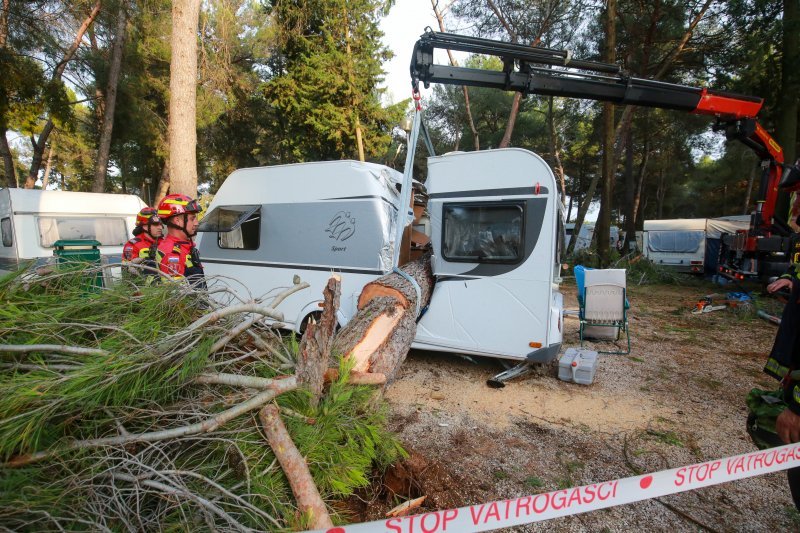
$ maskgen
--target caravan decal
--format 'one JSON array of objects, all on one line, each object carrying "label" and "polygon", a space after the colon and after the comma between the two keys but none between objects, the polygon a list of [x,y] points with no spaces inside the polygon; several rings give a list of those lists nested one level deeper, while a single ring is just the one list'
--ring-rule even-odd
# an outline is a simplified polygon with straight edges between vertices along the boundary
[{"label": "caravan decal", "polygon": [[355,227],[356,221],[355,217],[351,217],[351,212],[340,211],[334,215],[334,216],[329,223],[328,228],[324,231],[329,234],[330,238],[335,239],[340,242],[345,241],[354,235],[356,230]]}]

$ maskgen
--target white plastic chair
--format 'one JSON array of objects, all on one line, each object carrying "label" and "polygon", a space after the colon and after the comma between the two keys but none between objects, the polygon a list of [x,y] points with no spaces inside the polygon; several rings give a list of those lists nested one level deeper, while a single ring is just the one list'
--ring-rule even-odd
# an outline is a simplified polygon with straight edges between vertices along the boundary
[{"label": "white plastic chair", "polygon": [[627,335],[627,351],[599,351],[603,353],[626,354],[630,353],[630,337],[627,318],[628,303],[626,297],[626,269],[606,269],[604,270],[585,270],[584,292],[583,297],[579,296],[580,312],[580,331],[581,347],[586,338],[613,341],[617,341],[622,331]]}]

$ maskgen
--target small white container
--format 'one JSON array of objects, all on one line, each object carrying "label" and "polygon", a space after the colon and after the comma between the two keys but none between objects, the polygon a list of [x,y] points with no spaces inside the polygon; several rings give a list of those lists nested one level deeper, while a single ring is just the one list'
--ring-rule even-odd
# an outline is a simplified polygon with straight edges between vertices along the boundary
[{"label": "small white container", "polygon": [[559,360],[559,371],[558,376],[560,380],[587,385],[592,384],[596,371],[598,359],[598,352],[580,348],[568,348],[564,353]]}]

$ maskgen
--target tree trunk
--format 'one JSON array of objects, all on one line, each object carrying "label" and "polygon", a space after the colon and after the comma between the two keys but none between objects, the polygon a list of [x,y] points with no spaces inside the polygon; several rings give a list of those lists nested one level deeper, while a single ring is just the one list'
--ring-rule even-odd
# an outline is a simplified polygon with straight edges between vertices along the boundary
[{"label": "tree trunk", "polygon": [[56,148],[57,136],[53,135],[49,146],[48,155],[43,178],[42,186],[42,190],[47,190],[50,175],[52,168],[52,164],[53,156],[55,152]]},{"label": "tree trunk", "polygon": [[108,82],[105,94],[105,102],[98,149],[98,154],[92,191],[100,193],[105,192],[105,186],[110,149],[113,130],[115,106],[123,52],[123,47],[126,35],[127,16],[124,4],[120,4],[117,27],[112,51]]},{"label": "tree trunk", "polygon": [[416,308],[423,309],[429,304],[434,284],[431,268],[431,256],[428,254],[419,260],[403,265],[401,269],[415,280],[421,289],[419,301],[413,285],[398,273],[390,273],[366,285],[359,296],[357,315],[337,334],[332,351],[356,360],[353,370],[359,372],[383,373],[390,384],[406,356],[416,333]]},{"label": "tree trunk", "polygon": [[0,8],[0,50],[6,47],[8,32],[8,15],[10,8],[10,0],[3,0],[2,10]]},{"label": "tree trunk", "polygon": [[[101,1],[97,0],[92,9],[77,31],[76,36],[69,48],[65,52],[64,56],[60,62],[56,65],[51,80],[52,83],[60,82],[64,71],[69,61],[72,60],[80,45],[87,30],[91,27],[101,8]],[[25,189],[32,189],[35,185],[42,164],[44,151],[48,138],[54,127],[52,118],[48,118],[46,124],[36,140],[32,140],[32,147],[33,151],[31,165],[25,184]]]},{"label": "tree trunk", "polygon": [[[800,73],[797,68],[800,63],[800,0],[784,0],[782,58],[782,75],[776,114],[776,127],[775,136],[778,143],[782,146],[786,163],[793,164],[798,155],[796,151],[798,123],[798,106],[800,102]],[[790,210],[788,195],[781,191],[778,196],[776,211],[781,217],[787,216],[788,222],[794,227],[795,231],[799,229],[795,222],[797,217],[800,213],[800,194],[795,194],[795,201]]]},{"label": "tree trunk", "polygon": [[157,185],[156,194],[153,199],[153,205],[155,206],[159,203],[161,199],[169,193],[170,185],[169,162],[169,158],[167,158],[162,168],[162,172],[159,181]]},{"label": "tree trunk", "polygon": [[634,204],[635,190],[635,182],[633,168],[633,162],[634,156],[631,130],[629,129],[627,134],[625,170],[625,238],[623,246],[623,255],[628,254],[631,238],[635,243],[635,208]]},{"label": "tree trunk", "polygon": [[[470,129],[473,136],[473,144],[475,151],[480,151],[480,146],[479,135],[472,115],[468,89],[466,86],[462,86],[462,91],[464,96],[466,113]],[[437,0],[431,0],[432,7],[441,32],[445,32],[447,31],[444,25],[443,17],[442,13],[439,9]],[[450,50],[447,50],[447,52],[451,66],[458,66],[458,64]],[[455,148],[454,146],[454,151],[458,149],[458,136]]]},{"label": "tree trunk", "polygon": [[332,346],[337,325],[337,314],[339,307],[341,288],[341,277],[333,274],[329,279],[326,287],[323,291],[324,298],[323,311],[318,323],[314,322],[307,324],[299,347],[297,364],[295,373],[299,385],[311,393],[311,404],[317,406],[322,393],[325,373],[328,369]]},{"label": "tree trunk", "polygon": [[600,173],[596,173],[592,178],[582,203],[579,204],[579,208],[576,217],[575,224],[568,248],[567,253],[572,255],[579,234],[585,218],[595,194],[600,177]]},{"label": "tree trunk", "polygon": [[169,124],[168,128],[169,140],[170,189],[172,193],[184,194],[193,198],[197,196],[196,125],[197,46],[200,0],[174,0],[172,10],[172,24],[170,78]]},{"label": "tree trunk", "polygon": [[6,135],[7,129],[4,127],[0,127],[0,154],[3,159],[5,176],[6,178],[6,186],[10,188],[14,188],[18,187],[17,178],[13,158],[10,147],[8,143]]},{"label": "tree trunk", "polygon": [[[601,267],[606,267],[610,262],[610,228],[616,163],[614,142],[615,138],[615,106],[610,103],[603,103],[603,127],[602,186],[600,210],[595,230],[595,235],[598,255]],[[604,61],[613,64],[616,60],[616,0],[608,0],[606,14],[606,43]]]},{"label": "tree trunk", "polygon": [[557,177],[558,177],[561,189],[561,197],[562,203],[566,198],[566,190],[564,169],[560,157],[560,150],[558,144],[558,138],[555,126],[554,105],[554,96],[548,97],[548,111],[547,118],[549,134],[550,148],[554,164],[553,165]]}]

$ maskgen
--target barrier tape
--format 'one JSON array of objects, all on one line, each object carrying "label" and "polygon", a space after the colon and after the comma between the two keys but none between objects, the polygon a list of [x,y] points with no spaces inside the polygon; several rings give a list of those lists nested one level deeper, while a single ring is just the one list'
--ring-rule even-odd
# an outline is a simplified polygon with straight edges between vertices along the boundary
[{"label": "barrier tape", "polygon": [[335,527],[315,531],[323,533],[371,533],[375,532],[398,533],[480,532],[526,524],[645,500],[779,471],[800,466],[800,443],[774,448],[647,474],[516,498],[409,516]]}]

